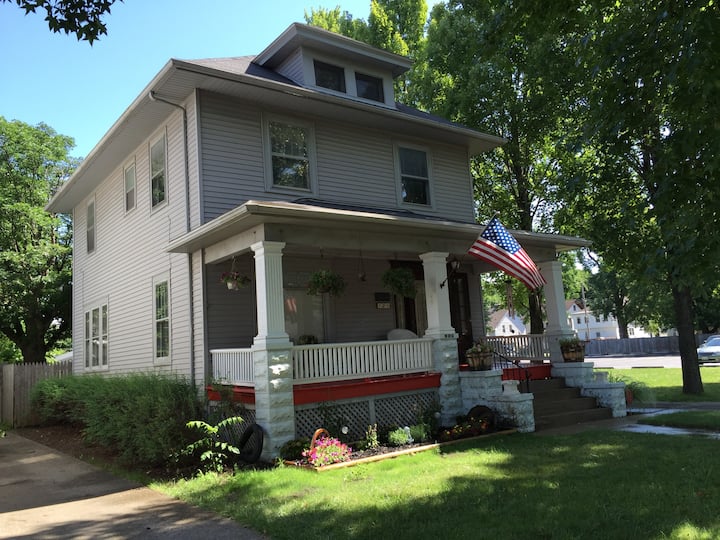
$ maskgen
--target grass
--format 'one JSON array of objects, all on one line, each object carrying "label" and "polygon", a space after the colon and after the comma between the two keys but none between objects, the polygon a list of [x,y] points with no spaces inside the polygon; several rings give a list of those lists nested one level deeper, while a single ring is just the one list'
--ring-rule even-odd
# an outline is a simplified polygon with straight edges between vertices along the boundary
[{"label": "grass", "polygon": [[519,434],[462,443],[444,449],[318,474],[311,471],[285,467],[227,475],[208,474],[194,479],[158,484],[154,488],[234,519],[277,540],[312,538],[375,539],[455,538],[552,539],[700,539],[720,537],[720,517],[715,510],[720,496],[720,471],[714,458],[719,442],[695,438],[690,446],[686,437],[603,431],[593,431],[574,435],[538,437],[532,434]]},{"label": "grass", "polygon": [[660,426],[677,427],[682,428],[699,429],[720,432],[720,411],[715,410],[707,411],[681,411],[656,415],[640,419],[638,423]]},{"label": "grass", "polygon": [[652,390],[656,400],[662,402],[687,402],[720,401],[720,369],[716,367],[701,367],[700,369],[704,392],[698,395],[686,394],[682,393],[682,370],[678,368],[646,368],[624,369],[612,369],[607,371],[613,376],[646,384]]}]

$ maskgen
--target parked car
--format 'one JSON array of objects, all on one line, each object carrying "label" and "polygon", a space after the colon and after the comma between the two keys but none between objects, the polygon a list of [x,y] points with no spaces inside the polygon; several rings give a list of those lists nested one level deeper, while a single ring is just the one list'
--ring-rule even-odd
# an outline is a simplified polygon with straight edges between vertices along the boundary
[{"label": "parked car", "polygon": [[707,340],[697,349],[698,359],[699,363],[720,362],[720,336],[713,336]]}]

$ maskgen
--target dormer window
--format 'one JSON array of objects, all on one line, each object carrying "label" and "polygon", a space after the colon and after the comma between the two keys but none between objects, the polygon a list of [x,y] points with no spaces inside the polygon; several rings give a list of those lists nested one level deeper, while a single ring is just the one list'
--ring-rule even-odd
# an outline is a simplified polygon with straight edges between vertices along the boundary
[{"label": "dormer window", "polygon": [[324,88],[339,92],[346,93],[345,73],[342,67],[337,66],[316,60],[314,60],[315,85]]},{"label": "dormer window", "polygon": [[356,72],[355,75],[357,94],[358,97],[384,103],[383,82],[381,78]]}]

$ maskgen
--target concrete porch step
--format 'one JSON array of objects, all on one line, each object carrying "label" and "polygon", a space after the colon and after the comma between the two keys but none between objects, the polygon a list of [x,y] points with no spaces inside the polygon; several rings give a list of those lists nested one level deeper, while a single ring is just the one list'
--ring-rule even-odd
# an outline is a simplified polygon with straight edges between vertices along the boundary
[{"label": "concrete porch step", "polygon": [[612,409],[598,407],[596,398],[581,396],[579,388],[567,387],[563,378],[553,378],[539,381],[531,381],[530,390],[534,397],[533,403],[536,431],[550,428],[566,426],[612,418]]}]

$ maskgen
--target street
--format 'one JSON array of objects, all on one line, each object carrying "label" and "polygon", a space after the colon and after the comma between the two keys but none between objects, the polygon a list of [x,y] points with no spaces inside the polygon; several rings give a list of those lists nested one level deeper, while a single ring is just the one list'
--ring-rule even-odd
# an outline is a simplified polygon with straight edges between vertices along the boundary
[{"label": "street", "polygon": [[[669,355],[667,356],[634,356],[630,357],[626,356],[586,356],[584,361],[594,363],[596,368],[613,368],[620,369],[639,368],[658,367],[681,368],[681,361],[679,355]],[[704,367],[720,367],[718,363],[703,364]]]}]

